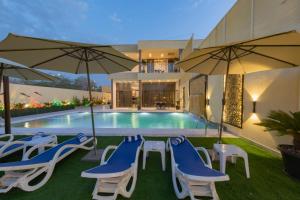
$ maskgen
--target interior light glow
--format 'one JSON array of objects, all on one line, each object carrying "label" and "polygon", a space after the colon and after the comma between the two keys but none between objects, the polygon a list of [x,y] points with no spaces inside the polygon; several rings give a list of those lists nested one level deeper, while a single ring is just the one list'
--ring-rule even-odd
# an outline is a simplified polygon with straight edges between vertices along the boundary
[{"label": "interior light glow", "polygon": [[257,94],[252,94],[254,95],[251,95],[254,102],[255,100],[255,103],[258,99],[258,95]]},{"label": "interior light glow", "polygon": [[139,114],[144,115],[149,115],[151,113],[146,112],[142,112]]}]

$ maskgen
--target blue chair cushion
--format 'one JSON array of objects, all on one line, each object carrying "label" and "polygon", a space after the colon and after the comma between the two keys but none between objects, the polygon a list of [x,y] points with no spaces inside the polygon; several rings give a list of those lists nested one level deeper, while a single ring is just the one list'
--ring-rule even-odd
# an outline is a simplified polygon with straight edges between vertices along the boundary
[{"label": "blue chair cushion", "polygon": [[224,176],[226,175],[218,171],[205,166],[204,162],[189,140],[185,139],[184,142],[179,145],[175,145],[171,143],[172,148],[174,157],[176,164],[178,164],[178,169],[184,173],[190,175],[196,176],[213,177],[220,176]]},{"label": "blue chair cushion", "polygon": [[137,140],[132,140],[130,143],[125,137],[125,139],[118,147],[111,156],[105,165],[98,166],[94,168],[85,171],[85,173],[101,174],[116,173],[124,171],[130,168],[132,163],[136,162],[135,161],[137,151],[142,142],[142,140],[140,136]]}]

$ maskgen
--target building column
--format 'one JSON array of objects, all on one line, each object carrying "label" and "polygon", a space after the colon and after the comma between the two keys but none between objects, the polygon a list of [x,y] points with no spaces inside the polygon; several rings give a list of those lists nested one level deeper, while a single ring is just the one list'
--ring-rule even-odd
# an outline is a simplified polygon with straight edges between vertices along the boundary
[{"label": "building column", "polygon": [[[138,105],[141,109],[142,105],[142,81],[140,80],[138,80],[139,84],[138,82],[139,86],[139,95],[138,93],[139,97],[138,95],[139,101],[139,105]],[[140,74],[142,71],[142,52],[143,51],[139,50],[139,72]]]},{"label": "building column", "polygon": [[[179,60],[183,59],[182,58],[183,49],[178,49]],[[179,70],[176,72],[180,72],[180,68],[179,68],[175,70]]]},{"label": "building column", "polygon": [[114,82],[112,78],[111,80],[111,109],[114,109],[115,107],[115,94],[116,96],[115,92],[114,87]]}]

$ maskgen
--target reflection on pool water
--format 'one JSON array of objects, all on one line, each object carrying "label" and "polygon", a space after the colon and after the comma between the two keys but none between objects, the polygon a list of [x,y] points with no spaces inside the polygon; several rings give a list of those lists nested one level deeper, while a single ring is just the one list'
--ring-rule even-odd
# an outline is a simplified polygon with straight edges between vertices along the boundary
[{"label": "reflection on pool water", "polygon": [[[204,128],[205,124],[202,120],[197,118],[190,114],[186,113],[157,113],[153,112],[149,113],[145,112],[96,112],[94,115],[96,128],[163,128],[196,129],[200,129]],[[36,120],[13,124],[14,127],[23,128],[91,128],[91,120],[89,112],[78,112],[80,113],[75,113],[40,119]]]}]

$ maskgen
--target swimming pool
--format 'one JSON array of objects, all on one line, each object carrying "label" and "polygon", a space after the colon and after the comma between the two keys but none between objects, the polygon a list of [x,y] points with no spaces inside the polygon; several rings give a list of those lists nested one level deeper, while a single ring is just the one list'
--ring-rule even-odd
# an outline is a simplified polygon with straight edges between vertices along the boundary
[{"label": "swimming pool", "polygon": [[[204,121],[188,113],[172,113],[138,112],[97,112],[94,114],[95,120],[95,124],[96,128],[144,128],[149,129],[153,128],[160,129],[203,129],[205,125]],[[91,128],[91,120],[89,112],[77,112],[79,113],[74,113],[62,115],[19,123],[13,124],[13,127],[20,128]]]}]

